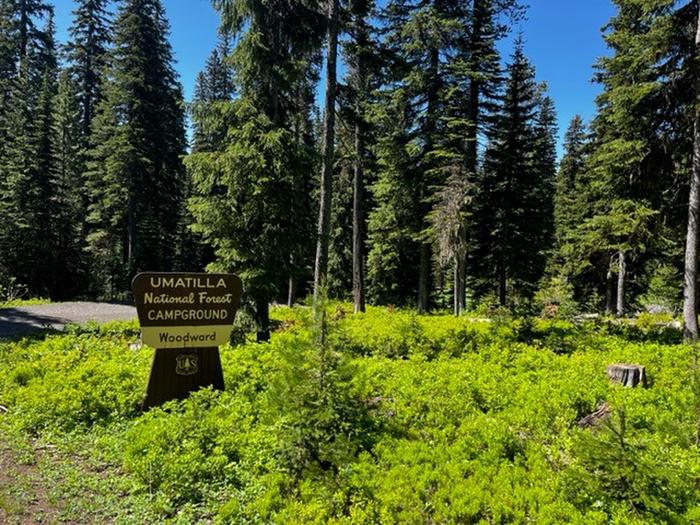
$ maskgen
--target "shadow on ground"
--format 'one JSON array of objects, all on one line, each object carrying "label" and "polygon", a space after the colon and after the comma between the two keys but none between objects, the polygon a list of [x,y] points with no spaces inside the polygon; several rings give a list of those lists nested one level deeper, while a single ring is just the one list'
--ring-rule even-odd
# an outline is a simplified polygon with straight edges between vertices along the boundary
[{"label": "shadow on ground", "polygon": [[27,335],[39,331],[44,331],[48,330],[53,331],[59,329],[70,321],[64,318],[31,312],[24,309],[11,308],[0,309],[0,338],[12,338]]}]

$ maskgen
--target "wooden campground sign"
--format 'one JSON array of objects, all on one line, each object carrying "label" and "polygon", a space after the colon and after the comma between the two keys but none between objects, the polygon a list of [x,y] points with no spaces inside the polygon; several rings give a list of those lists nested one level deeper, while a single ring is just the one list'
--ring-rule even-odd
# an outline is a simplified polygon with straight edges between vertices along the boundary
[{"label": "wooden campground sign", "polygon": [[159,405],[170,399],[182,399],[192,391],[205,386],[212,386],[217,389],[224,389],[223,376],[218,347],[229,340],[234,318],[242,297],[242,284],[240,278],[231,274],[173,273],[144,272],[137,275],[131,283],[140,323],[143,343],[156,349],[143,408]]}]

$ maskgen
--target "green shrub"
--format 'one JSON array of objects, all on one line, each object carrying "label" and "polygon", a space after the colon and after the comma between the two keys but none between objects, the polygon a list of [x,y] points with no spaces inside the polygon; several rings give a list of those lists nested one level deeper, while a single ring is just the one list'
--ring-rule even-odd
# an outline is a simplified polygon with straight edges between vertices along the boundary
[{"label": "green shrub", "polygon": [[0,367],[0,397],[9,410],[20,416],[12,421],[26,431],[37,432],[43,429],[69,431],[79,427],[86,428],[96,424],[103,425],[137,415],[149,361],[146,350],[131,351],[123,339],[116,341],[88,335],[76,336],[51,336],[36,344],[30,340],[1,346],[0,356],[4,362]]},{"label": "green shrub", "polygon": [[574,298],[574,290],[573,285],[569,282],[565,276],[555,276],[542,280],[534,298],[542,316],[546,318],[561,318],[565,319],[570,318],[576,314],[578,310],[578,306]]}]

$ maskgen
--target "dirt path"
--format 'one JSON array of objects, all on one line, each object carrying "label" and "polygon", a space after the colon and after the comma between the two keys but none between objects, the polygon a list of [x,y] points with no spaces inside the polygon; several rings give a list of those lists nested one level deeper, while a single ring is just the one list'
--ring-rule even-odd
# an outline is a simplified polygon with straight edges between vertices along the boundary
[{"label": "dirt path", "polygon": [[27,525],[59,523],[60,510],[57,503],[50,501],[47,481],[43,477],[34,463],[20,460],[17,451],[10,449],[6,443],[0,442],[0,523],[5,524]]},{"label": "dirt path", "polygon": [[48,328],[61,330],[66,324],[81,324],[91,321],[99,323],[116,320],[128,320],[136,317],[136,309],[132,306],[108,303],[84,302],[66,302],[41,305],[0,309],[0,338],[22,335],[38,330]]}]

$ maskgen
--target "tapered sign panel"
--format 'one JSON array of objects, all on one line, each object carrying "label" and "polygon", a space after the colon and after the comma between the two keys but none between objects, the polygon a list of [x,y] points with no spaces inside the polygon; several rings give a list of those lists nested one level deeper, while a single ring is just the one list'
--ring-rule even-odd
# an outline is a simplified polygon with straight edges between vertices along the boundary
[{"label": "tapered sign panel", "polygon": [[167,273],[144,272],[137,275],[133,280],[132,287],[141,327],[143,343],[155,348],[179,348],[216,347],[228,341],[236,311],[240,303],[242,292],[242,284],[237,276],[229,274]]},{"label": "tapered sign panel", "polygon": [[203,387],[212,387],[219,390],[224,390],[224,381],[218,347],[228,342],[232,328],[234,317],[242,296],[242,284],[240,279],[232,274],[164,273],[145,272],[137,275],[133,280],[132,287],[140,323],[143,343],[156,349],[143,406],[149,408],[173,399],[183,399],[191,392]]}]

